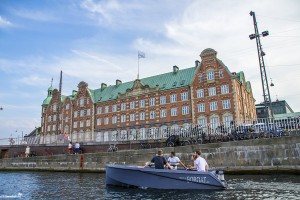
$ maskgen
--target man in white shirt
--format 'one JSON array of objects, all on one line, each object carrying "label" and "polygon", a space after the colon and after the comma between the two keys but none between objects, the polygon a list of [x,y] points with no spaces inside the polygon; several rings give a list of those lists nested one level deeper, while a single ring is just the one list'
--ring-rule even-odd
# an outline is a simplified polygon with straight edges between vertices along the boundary
[{"label": "man in white shirt", "polygon": [[194,162],[194,166],[192,167],[189,168],[191,169],[197,169],[197,171],[200,171],[204,172],[208,171],[209,166],[208,165],[205,159],[201,157],[201,153],[199,150],[194,153],[196,153],[196,157],[197,157],[195,161]]}]

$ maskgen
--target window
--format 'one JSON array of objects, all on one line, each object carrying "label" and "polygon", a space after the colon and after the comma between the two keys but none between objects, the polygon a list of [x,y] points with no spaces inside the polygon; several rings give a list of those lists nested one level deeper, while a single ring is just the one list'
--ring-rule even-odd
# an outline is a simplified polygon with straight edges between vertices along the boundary
[{"label": "window", "polygon": [[56,130],[56,125],[53,125],[52,129],[53,131]]},{"label": "window", "polygon": [[83,127],[84,125],[84,123],[82,119],[80,122],[80,127]]},{"label": "window", "polygon": [[210,111],[213,111],[218,109],[217,103],[215,100],[214,102],[210,102]]},{"label": "window", "polygon": [[221,85],[221,94],[225,94],[229,93],[229,86],[227,85]]},{"label": "window", "polygon": [[67,116],[65,119],[66,124],[69,120],[69,118]]},{"label": "window", "polygon": [[177,116],[178,114],[178,108],[171,108],[171,116]]},{"label": "window", "polygon": [[[50,131],[50,125],[47,126],[47,131]],[[74,126],[74,128],[75,128],[75,127]]]},{"label": "window", "polygon": [[189,106],[182,106],[182,115],[186,115],[189,114]]},{"label": "window", "polygon": [[205,112],[205,104],[203,103],[199,103],[201,104],[197,104],[198,112]]},{"label": "window", "polygon": [[177,101],[177,94],[171,94],[170,97],[170,102],[172,103]]},{"label": "window", "polygon": [[215,96],[216,94],[216,87],[210,87],[212,88],[208,88],[209,97],[210,96]]},{"label": "window", "polygon": [[84,104],[84,98],[80,98],[80,106],[83,106]]},{"label": "window", "polygon": [[161,96],[160,99],[160,104],[166,104],[166,96]]},{"label": "window", "polygon": [[211,130],[214,130],[212,131],[216,130],[216,129],[219,125],[219,117],[215,116],[212,116],[210,119],[210,124]]},{"label": "window", "polygon": [[155,104],[155,98],[150,98],[150,103],[149,101],[150,106],[154,106]]},{"label": "window", "polygon": [[145,112],[141,112],[140,115],[140,120],[145,120]]},{"label": "window", "polygon": [[105,106],[105,113],[108,113],[109,111],[109,106]]},{"label": "window", "polygon": [[74,113],[74,117],[75,119],[78,115],[78,111],[75,111]]},{"label": "window", "polygon": [[162,109],[161,111],[160,109],[160,116],[161,118],[165,118],[167,116],[166,109]]},{"label": "window", "polygon": [[222,100],[223,109],[230,109],[231,105],[230,104],[230,100]]},{"label": "window", "polygon": [[53,111],[56,111],[57,109],[57,104],[53,104]]},{"label": "window", "polygon": [[122,123],[126,122],[126,115],[121,115],[121,121]]},{"label": "window", "polygon": [[188,93],[187,92],[183,92],[182,94],[181,92],[181,100],[183,101],[188,100]]},{"label": "window", "polygon": [[99,118],[97,120],[97,125],[101,125],[102,124],[102,120],[103,119]]},{"label": "window", "polygon": [[126,110],[126,103],[122,103],[121,106],[121,110]]},{"label": "window", "polygon": [[90,120],[86,120],[86,126],[90,126]]},{"label": "window", "polygon": [[156,113],[154,109],[153,111],[150,111],[150,119],[154,119],[156,117]]},{"label": "window", "polygon": [[85,115],[89,116],[91,112],[90,113],[90,109],[87,109],[87,114]]},{"label": "window", "polygon": [[201,72],[199,75],[199,81],[202,82],[203,80],[203,74]]},{"label": "window", "polygon": [[48,122],[51,122],[51,116],[48,116]]},{"label": "window", "polygon": [[202,127],[206,127],[207,122],[206,117],[202,116],[198,118],[198,124]]},{"label": "window", "polygon": [[222,78],[223,76],[223,70],[219,70],[219,77]]},{"label": "window", "polygon": [[214,71],[207,71],[207,80],[214,80]]},{"label": "window", "polygon": [[145,100],[140,100],[140,102],[139,106],[141,107],[145,107]]},{"label": "window", "polygon": [[70,104],[66,104],[66,110],[69,110]]},{"label": "window", "polygon": [[135,102],[133,101],[131,102],[130,103],[130,109],[134,109],[135,107]]},{"label": "window", "polygon": [[80,117],[84,116],[84,110],[81,110],[80,113]]},{"label": "window", "polygon": [[112,108],[112,112],[117,112],[117,105],[113,105]]},{"label": "window", "polygon": [[56,115],[53,115],[53,121],[56,121]]},{"label": "window", "polygon": [[89,104],[89,98],[87,98],[87,104]]},{"label": "window", "polygon": [[117,122],[117,116],[113,116],[112,119],[112,124],[116,124]]},{"label": "window", "polygon": [[204,89],[198,89],[196,92],[197,99],[198,98],[203,98],[204,96]]},{"label": "window", "polygon": [[135,121],[135,114],[130,114],[130,121]]},{"label": "window", "polygon": [[104,123],[105,125],[109,124],[109,118],[107,117],[104,118]]},{"label": "window", "polygon": [[102,112],[102,107],[98,107],[97,110],[97,114],[101,114]]}]

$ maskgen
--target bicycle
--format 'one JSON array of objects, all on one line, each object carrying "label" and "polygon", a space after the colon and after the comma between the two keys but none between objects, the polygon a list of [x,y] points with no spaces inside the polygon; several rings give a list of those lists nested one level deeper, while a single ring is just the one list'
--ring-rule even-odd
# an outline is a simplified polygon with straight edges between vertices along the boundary
[{"label": "bicycle", "polygon": [[141,141],[140,144],[140,149],[150,149],[151,147],[151,145],[146,141]]},{"label": "bicycle", "polygon": [[108,152],[114,152],[118,151],[118,146],[117,148],[116,144],[108,144],[110,145],[107,151]]}]

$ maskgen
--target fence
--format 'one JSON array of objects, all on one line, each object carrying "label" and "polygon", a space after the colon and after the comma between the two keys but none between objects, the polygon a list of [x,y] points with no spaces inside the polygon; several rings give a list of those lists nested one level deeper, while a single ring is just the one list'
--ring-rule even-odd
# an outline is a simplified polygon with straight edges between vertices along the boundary
[{"label": "fence", "polygon": [[239,121],[234,121],[227,123],[215,123],[199,124],[195,125],[191,124],[166,126],[146,128],[117,130],[109,130],[95,131],[94,133],[86,132],[74,133],[68,136],[62,134],[58,135],[39,135],[31,137],[19,138],[21,137],[13,138],[0,139],[0,144],[3,143],[10,145],[39,144],[65,144],[71,141],[77,141],[83,143],[113,143],[115,144],[125,142],[144,142],[150,140],[166,140],[173,135],[180,139],[181,145],[193,143],[218,142],[232,140],[251,139],[265,137],[279,137],[292,134],[300,135],[300,127],[299,118],[295,119],[291,118],[291,119],[274,120],[264,119],[258,119],[255,123],[251,122],[247,123]]}]

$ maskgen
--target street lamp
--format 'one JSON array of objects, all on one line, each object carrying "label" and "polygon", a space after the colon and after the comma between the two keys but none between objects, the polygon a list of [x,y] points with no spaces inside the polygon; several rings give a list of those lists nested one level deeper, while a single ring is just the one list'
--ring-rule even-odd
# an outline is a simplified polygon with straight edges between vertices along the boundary
[{"label": "street lamp", "polygon": [[[257,25],[256,17],[255,16],[255,12],[251,11],[250,14],[253,18],[254,27],[255,33],[249,35],[250,40],[256,39],[257,49],[259,62],[261,77],[263,91],[264,103],[265,111],[266,109],[267,118],[272,118],[273,120],[273,115],[272,104],[270,96],[269,87],[266,72],[264,61],[265,52],[262,50],[262,46],[260,40],[260,36],[264,37],[269,35],[269,33],[268,31],[264,31],[261,33],[259,33]],[[271,85],[273,84],[274,85],[272,82]],[[270,110],[270,114],[269,112]]]},{"label": "street lamp", "polygon": [[1,112],[3,109],[2,105],[0,108]]}]

